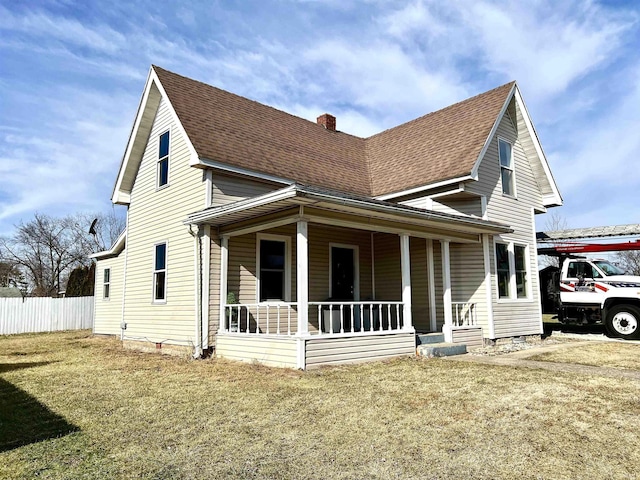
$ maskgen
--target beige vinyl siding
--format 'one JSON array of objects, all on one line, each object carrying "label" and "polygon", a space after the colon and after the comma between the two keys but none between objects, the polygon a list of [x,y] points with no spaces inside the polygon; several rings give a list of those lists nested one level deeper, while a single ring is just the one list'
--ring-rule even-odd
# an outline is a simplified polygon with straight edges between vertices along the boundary
[{"label": "beige vinyl siding", "polygon": [[221,255],[220,240],[216,232],[212,228],[211,237],[210,262],[209,305],[209,328],[208,332],[209,338],[209,345],[215,347],[216,338],[216,334],[220,325],[219,319],[220,319],[219,311],[220,305],[220,265]]},{"label": "beige vinyl siding", "polygon": [[[485,155],[480,164],[477,182],[470,182],[468,189],[487,196],[487,211],[488,219],[510,225],[515,232],[494,237],[494,241],[513,242],[529,246],[529,289],[530,295],[529,299],[506,300],[497,300],[497,282],[495,268],[495,243],[490,243],[490,262],[492,274],[492,296],[495,331],[496,338],[535,334],[541,334],[541,315],[538,282],[534,251],[536,246],[533,208],[542,208],[542,200],[539,188],[529,162],[518,138],[518,134],[510,117],[506,114],[499,124],[496,135],[492,138]],[[498,151],[498,137],[508,140],[513,146],[516,198],[505,196],[502,192]]]},{"label": "beige vinyl siding", "polygon": [[212,206],[218,206],[223,205],[265,194],[284,187],[284,185],[275,185],[271,184],[229,175],[221,174],[214,172],[212,179]]},{"label": "beige vinyl siding", "polygon": [[[167,103],[161,100],[131,194],[128,230],[127,284],[124,316],[127,323],[126,337],[130,339],[173,344],[193,345],[195,338],[196,307],[195,302],[195,253],[194,238],[190,235],[188,226],[182,223],[188,214],[204,207],[206,197],[202,171],[189,166],[190,149],[178,126],[174,121]],[[154,244],[167,242],[166,274],[167,278],[166,303],[153,303]],[[168,187],[156,189],[156,167],[158,155],[158,136],[170,128],[170,149]]]},{"label": "beige vinyl siding", "polygon": [[431,209],[438,212],[459,215],[470,215],[478,217],[482,217],[481,202],[480,197],[459,199],[448,199],[445,197],[433,201]]},{"label": "beige vinyl siding", "polygon": [[[96,264],[95,299],[94,334],[101,334],[120,335],[120,325],[122,318],[122,306],[124,271],[124,260],[126,253],[126,249],[116,257],[98,260]],[[109,299],[103,299],[104,283],[104,270],[110,267],[110,294]]]},{"label": "beige vinyl siding", "polygon": [[324,365],[331,365],[381,360],[404,355],[415,355],[415,335],[411,333],[400,333],[399,334],[368,336],[362,336],[342,338],[323,338],[306,340],[306,368],[312,368]]},{"label": "beige vinyl siding", "polygon": [[428,279],[426,245],[426,240],[418,238],[410,238],[410,259],[411,281],[412,313],[412,320],[414,328],[418,331],[423,332],[428,332],[430,328]]},{"label": "beige vinyl siding", "polygon": [[[487,303],[485,282],[484,257],[482,244],[452,244],[450,246],[450,262],[452,293],[452,302],[460,302],[475,303],[479,326],[483,327],[484,335],[489,336],[487,312]],[[452,315],[455,321],[455,308]]]},{"label": "beige vinyl siding", "polygon": [[256,361],[268,366],[295,368],[297,367],[297,344],[295,338],[260,337],[252,336],[245,337],[241,335],[218,335],[216,343],[216,357],[232,360],[250,362]]},{"label": "beige vinyl siding", "polygon": [[423,196],[417,196],[417,197],[406,200],[399,201],[398,203],[404,205],[416,208],[429,209],[431,202],[427,197]]},{"label": "beige vinyl siding", "polygon": [[375,299],[383,301],[402,301],[402,283],[400,257],[400,237],[397,235],[382,233],[375,233],[374,238],[375,283]]},{"label": "beige vinyl siding", "polygon": [[453,343],[461,343],[465,344],[469,348],[473,348],[482,347],[484,343],[483,340],[483,333],[481,328],[470,328],[468,329],[457,329],[453,330],[452,335],[453,339]]},{"label": "beige vinyl siding", "polygon": [[435,298],[436,306],[436,321],[437,331],[441,332],[444,324],[444,302],[443,297],[444,291],[443,286],[442,263],[442,247],[440,241],[433,241],[434,259]]}]

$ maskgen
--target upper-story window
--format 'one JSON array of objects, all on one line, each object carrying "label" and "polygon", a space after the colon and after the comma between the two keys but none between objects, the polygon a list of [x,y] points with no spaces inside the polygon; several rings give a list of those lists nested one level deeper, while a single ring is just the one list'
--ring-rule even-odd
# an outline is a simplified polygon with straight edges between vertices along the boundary
[{"label": "upper-story window", "polygon": [[168,131],[159,136],[158,162],[157,163],[157,187],[159,188],[168,184],[169,158],[170,132]]},{"label": "upper-story window", "polygon": [[498,139],[499,149],[499,156],[501,175],[502,190],[504,195],[515,197],[514,165],[512,145],[503,139]]}]

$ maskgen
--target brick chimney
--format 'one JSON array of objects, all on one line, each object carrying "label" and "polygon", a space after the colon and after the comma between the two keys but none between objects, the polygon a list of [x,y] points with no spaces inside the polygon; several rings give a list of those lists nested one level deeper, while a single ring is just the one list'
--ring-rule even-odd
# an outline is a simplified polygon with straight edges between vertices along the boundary
[{"label": "brick chimney", "polygon": [[336,131],[336,117],[333,116],[329,114],[325,113],[317,118],[317,123],[320,125],[324,126],[327,130]]}]

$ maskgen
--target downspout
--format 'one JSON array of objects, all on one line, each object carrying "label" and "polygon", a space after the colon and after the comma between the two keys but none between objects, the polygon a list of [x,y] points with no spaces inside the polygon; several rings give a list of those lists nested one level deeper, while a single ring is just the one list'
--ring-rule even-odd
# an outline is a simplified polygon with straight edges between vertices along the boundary
[{"label": "downspout", "polygon": [[202,353],[201,310],[201,296],[200,291],[201,287],[200,264],[200,243],[199,230],[197,226],[194,233],[192,227],[196,225],[189,224],[189,232],[194,238],[194,258],[195,292],[195,347],[193,357],[195,359],[202,357]]},{"label": "downspout", "polygon": [[125,229],[125,255],[124,262],[123,285],[122,301],[121,310],[121,325],[120,323],[121,331],[120,340],[124,342],[124,333],[127,327],[125,320],[125,310],[126,292],[127,270],[127,264],[129,248],[128,239],[129,217],[129,206],[127,206],[126,222]]}]

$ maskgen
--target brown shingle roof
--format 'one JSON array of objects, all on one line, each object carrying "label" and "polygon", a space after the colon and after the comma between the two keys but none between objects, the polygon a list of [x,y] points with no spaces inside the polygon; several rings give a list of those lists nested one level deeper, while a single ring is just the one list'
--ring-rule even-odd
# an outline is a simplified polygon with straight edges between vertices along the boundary
[{"label": "brown shingle roof", "polygon": [[315,123],[157,67],[153,67],[199,157],[229,165],[302,183],[360,195],[376,196],[403,190],[469,174],[512,87],[511,83],[365,139],[339,132],[329,131]]},{"label": "brown shingle roof", "polygon": [[200,157],[266,174],[293,180],[301,183],[326,187],[341,191],[370,195],[370,184],[363,139],[340,132],[330,131],[315,123],[191,79],[173,73],[154,66],[155,71],[196,151]]},{"label": "brown shingle roof", "polygon": [[373,195],[377,196],[410,189],[437,182],[469,175],[515,82],[511,82],[502,86],[377,134],[367,139],[367,157],[370,168]]}]

